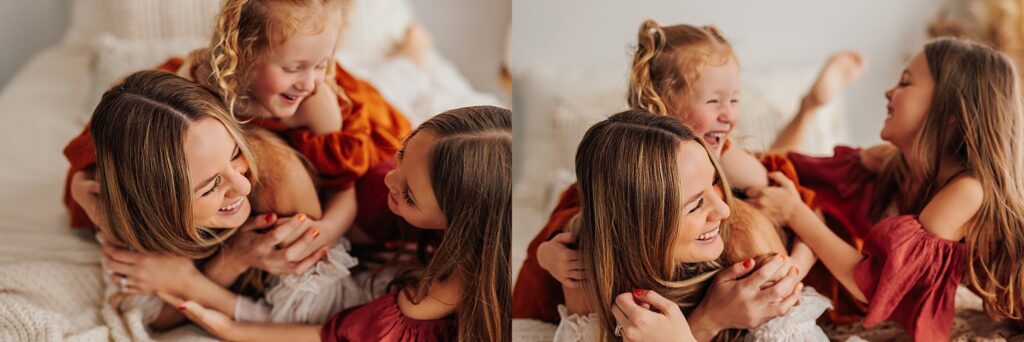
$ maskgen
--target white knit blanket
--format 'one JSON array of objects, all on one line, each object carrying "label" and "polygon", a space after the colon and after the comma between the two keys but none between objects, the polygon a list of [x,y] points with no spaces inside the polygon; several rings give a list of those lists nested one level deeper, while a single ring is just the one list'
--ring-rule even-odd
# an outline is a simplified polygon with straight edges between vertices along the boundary
[{"label": "white knit blanket", "polygon": [[98,244],[70,232],[49,230],[32,234],[7,231],[0,231],[0,290],[0,341],[152,341],[214,341],[207,334],[193,325],[189,325],[159,334],[151,334],[146,328],[140,312],[134,310],[120,313],[103,298],[103,283],[99,263]]}]

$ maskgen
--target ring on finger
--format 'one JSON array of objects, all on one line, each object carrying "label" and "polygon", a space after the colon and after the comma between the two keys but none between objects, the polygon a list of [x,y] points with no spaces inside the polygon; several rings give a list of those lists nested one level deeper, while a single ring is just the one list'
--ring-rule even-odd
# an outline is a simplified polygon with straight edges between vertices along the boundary
[{"label": "ring on finger", "polygon": [[121,275],[119,281],[119,285],[121,292],[126,292],[129,286],[129,281],[127,277],[125,275]]}]

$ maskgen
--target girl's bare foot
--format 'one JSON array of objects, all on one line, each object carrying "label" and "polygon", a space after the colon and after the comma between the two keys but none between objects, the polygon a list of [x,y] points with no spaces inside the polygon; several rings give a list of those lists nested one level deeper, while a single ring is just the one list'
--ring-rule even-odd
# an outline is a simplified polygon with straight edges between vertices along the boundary
[{"label": "girl's bare foot", "polygon": [[853,51],[841,51],[831,56],[822,70],[809,92],[804,99],[804,104],[814,108],[819,107],[827,103],[841,90],[861,77],[867,66],[867,60],[860,53]]},{"label": "girl's bare foot", "polygon": [[432,46],[433,43],[431,34],[421,25],[417,23],[412,23],[407,28],[403,39],[399,44],[397,48],[397,54],[401,56],[406,56],[418,66],[423,67],[426,54]]}]

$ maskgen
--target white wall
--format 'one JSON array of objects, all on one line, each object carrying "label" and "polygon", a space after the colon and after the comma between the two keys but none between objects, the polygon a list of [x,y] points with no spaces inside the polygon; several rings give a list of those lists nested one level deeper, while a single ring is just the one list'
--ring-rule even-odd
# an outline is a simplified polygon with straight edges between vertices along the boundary
[{"label": "white wall", "polygon": [[[501,88],[497,77],[500,64],[504,56],[507,32],[511,18],[511,0],[439,0],[425,1],[409,0],[418,18],[432,34],[437,47],[466,77],[477,88],[494,93],[509,101],[507,92]],[[0,51],[0,85],[6,84],[9,78],[33,55],[43,49],[58,42],[68,26],[71,0],[0,0]]]},{"label": "white wall", "polygon": [[47,47],[58,42],[61,38],[68,25],[69,11],[70,5],[68,0],[34,0],[30,1],[10,0],[0,0],[0,48],[0,80],[0,90],[20,68],[34,54]]},{"label": "white wall", "polygon": [[871,65],[862,79],[845,93],[852,144],[862,145],[877,142],[885,111],[884,91],[895,84],[904,61],[924,42],[926,25],[949,0],[874,0],[852,1],[790,0],[659,1],[569,0],[516,0],[513,11],[510,63],[513,72],[538,65],[565,65],[627,69],[631,58],[629,47],[635,43],[637,29],[644,19],[652,18],[662,23],[712,24],[718,27],[735,48],[743,67],[750,68],[820,64],[834,51],[841,49],[855,49],[865,54]]},{"label": "white wall", "polygon": [[419,21],[431,32],[436,48],[457,67],[476,88],[496,94],[507,104],[510,100],[508,92],[501,87],[498,76],[500,65],[504,58],[508,30],[512,13],[512,0],[409,0]]}]

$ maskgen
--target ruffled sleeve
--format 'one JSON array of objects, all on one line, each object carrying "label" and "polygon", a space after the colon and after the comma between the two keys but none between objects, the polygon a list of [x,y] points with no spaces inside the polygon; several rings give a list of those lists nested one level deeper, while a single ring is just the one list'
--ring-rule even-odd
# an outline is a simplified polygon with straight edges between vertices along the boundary
[{"label": "ruffled sleeve", "polygon": [[322,327],[320,332],[322,341],[391,341],[398,342],[427,341],[455,341],[457,329],[456,321],[453,316],[437,320],[417,320],[409,318],[403,315],[397,303],[397,290],[353,310],[347,310],[337,314],[330,319]]},{"label": "ruffled sleeve", "polygon": [[561,319],[552,340],[554,342],[596,342],[598,336],[599,326],[597,322],[597,314],[589,314],[585,315],[573,314],[567,314],[567,308],[563,305],[558,305],[557,309]]},{"label": "ruffled sleeve", "polygon": [[555,235],[580,211],[578,187],[574,184],[564,191],[548,222],[529,244],[527,251],[527,256],[518,274],[512,297],[512,317],[535,319],[551,323],[558,323],[560,316],[557,310],[557,305],[565,302],[561,284],[539,265],[536,254],[540,244],[551,239]]},{"label": "ruffled sleeve", "polygon": [[821,209],[830,221],[829,225],[835,230],[842,226],[842,232],[837,232],[851,243],[858,244],[857,240],[867,233],[866,230],[874,225],[868,214],[872,203],[875,198],[876,175],[863,167],[860,158],[861,149],[839,146],[834,149],[833,157],[814,157],[793,153],[786,154],[800,178],[801,186],[814,192],[814,206]]},{"label": "ruffled sleeve", "polygon": [[854,269],[854,280],[869,301],[868,310],[863,322],[866,327],[891,319],[901,324],[916,341],[938,341],[949,340],[955,308],[954,303],[956,289],[961,279],[966,263],[966,247],[963,243],[940,238],[925,230],[915,216],[904,215],[885,219],[873,227],[865,239],[863,253],[865,257]]}]

